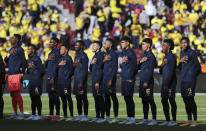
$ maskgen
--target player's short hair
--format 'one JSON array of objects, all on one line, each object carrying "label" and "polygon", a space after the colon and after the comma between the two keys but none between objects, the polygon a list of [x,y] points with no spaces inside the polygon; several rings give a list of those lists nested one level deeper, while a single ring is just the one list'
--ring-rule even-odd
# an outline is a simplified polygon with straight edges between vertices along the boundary
[{"label": "player's short hair", "polygon": [[14,38],[15,36],[18,40],[18,44],[21,40],[21,35],[17,34],[14,34]]},{"label": "player's short hair", "polygon": [[182,36],[181,41],[184,40],[186,40],[189,44],[190,42],[190,41],[188,37],[183,37]]},{"label": "player's short hair", "polygon": [[150,38],[145,38],[145,40],[144,38],[142,42],[144,42],[150,44],[150,47],[152,47],[152,39]]},{"label": "player's short hair", "polygon": [[127,36],[123,36],[121,39],[121,41],[125,41],[131,43],[131,39]]},{"label": "player's short hair", "polygon": [[60,42],[58,38],[54,37],[52,37],[51,40],[52,40],[57,44]]},{"label": "player's short hair", "polygon": [[170,50],[173,50],[174,48],[174,41],[171,39],[165,39],[163,42],[168,44],[170,46]]},{"label": "player's short hair", "polygon": [[93,43],[98,44],[100,46],[100,50],[102,47],[102,42],[98,41],[94,41]]},{"label": "player's short hair", "polygon": [[83,40],[80,40],[76,41],[76,43],[80,43],[81,46],[85,46],[85,42]]},{"label": "player's short hair", "polygon": [[35,51],[36,53],[37,47],[33,44],[29,44],[28,47],[32,47]]},{"label": "player's short hair", "polygon": [[114,40],[110,38],[109,38],[105,40],[108,41],[112,44],[113,47],[114,45]]},{"label": "player's short hair", "polygon": [[71,47],[67,44],[63,44],[60,46],[64,46],[68,51],[70,48]]}]

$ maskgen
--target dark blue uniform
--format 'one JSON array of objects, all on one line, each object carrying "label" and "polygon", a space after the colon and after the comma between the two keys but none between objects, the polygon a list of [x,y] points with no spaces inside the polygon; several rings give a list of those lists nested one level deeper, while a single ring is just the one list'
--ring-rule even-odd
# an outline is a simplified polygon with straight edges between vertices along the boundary
[{"label": "dark blue uniform", "polygon": [[[92,73],[92,87],[93,95],[101,94],[103,93],[102,84],[101,86],[103,75],[103,62],[104,56],[103,52],[99,52],[95,54],[93,58],[94,59],[96,58],[97,60],[95,64],[91,64],[90,67],[90,69]],[[95,84],[98,83],[99,83],[100,87],[99,86],[99,91],[97,92],[95,88]]]},{"label": "dark blue uniform", "polygon": [[[162,75],[162,82],[161,95],[162,99],[161,101],[163,106],[163,110],[167,121],[170,121],[169,105],[168,100],[170,101],[171,107],[171,112],[173,119],[173,121],[176,121],[176,113],[177,107],[175,99],[176,86],[177,82],[176,73],[176,56],[170,51],[165,55],[164,60],[167,59],[167,63],[162,67],[160,68],[160,72]],[[167,89],[164,88],[168,87],[167,88]]]},{"label": "dark blue uniform", "polygon": [[[72,58],[69,55],[61,56],[61,58],[59,59],[59,61],[57,65],[58,65],[58,77],[57,77],[57,87],[59,88],[57,90],[58,90],[58,93],[60,96],[64,96],[68,94],[68,95],[71,95],[71,78],[73,74],[73,61],[72,61]],[[66,61],[66,64],[62,66],[60,66],[58,65],[62,60]]]},{"label": "dark blue uniform", "polygon": [[27,65],[26,62],[27,64],[25,57],[24,50],[20,47],[22,46],[17,45],[16,46],[11,48],[10,50],[15,50],[15,53],[9,56],[8,63],[8,75],[19,74],[23,74],[25,73],[26,65]]},{"label": "dark blue uniform", "polygon": [[51,93],[50,79],[54,79],[56,83],[57,71],[57,64],[59,60],[60,56],[60,52],[58,48],[53,49],[51,52],[50,52],[48,56],[52,55],[56,58],[54,60],[50,60],[46,62],[46,66],[47,80],[47,86],[46,86],[48,94],[50,91]]},{"label": "dark blue uniform", "polygon": [[[176,57],[170,50],[169,54],[168,52],[164,58],[164,60],[167,59],[167,63],[162,67],[160,73],[161,71],[162,77],[162,81],[161,96],[164,97],[175,97],[176,86],[177,82],[176,71]],[[164,87],[168,87],[168,92],[165,92]]]},{"label": "dark blue uniform", "polygon": [[[113,92],[111,93],[116,93],[116,76],[118,69],[118,56],[116,52],[112,49],[112,50],[106,52],[105,54],[106,55],[104,56],[109,55],[111,56],[111,60],[107,61],[104,63],[103,74],[103,81],[104,87],[103,87],[106,93]],[[107,87],[107,85],[110,80],[112,80],[111,90],[109,91]]]},{"label": "dark blue uniform", "polygon": [[188,56],[188,61],[185,63],[180,63],[181,73],[181,91],[182,97],[193,96],[195,95],[195,91],[196,81],[197,77],[201,70],[201,67],[196,55],[195,51],[193,50],[189,47],[184,51],[181,51],[180,58],[180,59],[184,57],[184,56]]},{"label": "dark blue uniform", "polygon": [[83,85],[82,90],[83,88],[83,94],[87,94],[87,86],[88,70],[88,61],[89,61],[87,56],[83,51],[78,53],[77,53],[75,57],[74,61],[77,61],[81,63],[81,66],[75,68],[74,71],[74,85],[73,94],[78,95],[78,86],[81,82]]},{"label": "dark blue uniform", "polygon": [[34,63],[34,67],[29,69],[28,68],[29,78],[29,89],[30,95],[35,95],[35,88],[39,89],[38,90],[38,95],[41,95],[42,93],[43,76],[44,72],[44,68],[40,59],[35,53],[33,56],[29,57],[28,64],[31,62],[32,62]]},{"label": "dark blue uniform", "polygon": [[[154,55],[151,50],[149,51],[144,53],[141,58],[146,57],[147,57],[147,61],[144,62],[138,65],[141,71],[140,72],[140,79],[139,96],[141,97],[145,97],[150,96],[148,97],[153,97],[153,93],[154,81],[153,75],[154,69],[157,64],[156,65],[156,60]],[[149,86],[145,89],[143,86],[143,84],[146,82],[148,85]]]},{"label": "dark blue uniform", "polygon": [[135,79],[137,64],[137,60],[136,55],[133,51],[133,50],[129,48],[128,50],[123,50],[122,55],[123,53],[123,57],[126,56],[128,57],[128,60],[122,64],[122,74],[121,72],[122,79],[121,84],[122,84],[121,88],[122,86],[122,95],[124,96],[128,96],[128,95],[132,96],[134,92],[134,87]]}]

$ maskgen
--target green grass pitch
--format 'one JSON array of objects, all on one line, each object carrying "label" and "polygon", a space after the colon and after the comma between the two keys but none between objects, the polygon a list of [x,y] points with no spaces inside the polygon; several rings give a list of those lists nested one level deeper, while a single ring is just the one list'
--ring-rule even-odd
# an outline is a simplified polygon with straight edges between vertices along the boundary
[{"label": "green grass pitch", "polygon": [[[0,127],[4,128],[5,129],[10,129],[12,130],[14,128],[18,129],[25,126],[29,128],[33,126],[35,127],[30,130],[33,130],[39,129],[46,130],[64,129],[77,130],[83,130],[87,131],[87,130],[91,131],[96,129],[97,128],[100,130],[111,130],[115,129],[120,130],[132,130],[140,128],[142,130],[152,130],[150,129],[159,130],[191,130],[193,129],[189,127],[181,128],[183,127],[161,127],[157,126],[151,127],[146,126],[128,125],[109,124],[105,123],[101,124],[85,123],[79,123],[48,121],[29,121],[7,120],[0,120]],[[197,104],[198,110],[198,120],[200,124],[201,125],[196,128],[192,128],[194,129],[199,130],[206,129],[206,95],[196,95],[195,98]],[[187,120],[187,116],[186,115],[183,101],[181,97],[182,96],[177,95],[176,97],[177,107],[177,117],[178,123],[181,123]],[[136,122],[140,121],[143,117],[141,99],[136,95],[134,96],[135,106],[135,112]],[[163,112],[161,101],[161,97],[157,95],[155,97],[154,96],[157,107],[157,118],[158,122],[159,122],[166,119],[165,118]],[[124,98],[122,96],[118,95],[119,105],[119,117],[121,120],[126,117],[126,110]],[[4,115],[11,115],[12,113],[11,99],[10,96],[4,96],[4,100],[5,104],[4,109]],[[92,96],[93,95],[88,95],[89,105],[89,116],[90,118],[95,117],[95,113],[94,100]],[[24,106],[24,112],[28,113],[27,117],[31,112],[31,102],[29,96],[23,96]],[[48,96],[42,96],[42,103],[43,105],[42,110],[42,114],[44,115],[48,115],[49,111],[48,104]],[[76,100],[74,96],[72,96],[74,105],[74,115],[77,116],[76,104]],[[113,108],[111,108],[111,117],[113,117]],[[149,118],[151,121],[152,116],[150,111]],[[61,108],[61,115],[63,115],[63,112]],[[11,127],[7,126],[11,124],[12,125]]]}]

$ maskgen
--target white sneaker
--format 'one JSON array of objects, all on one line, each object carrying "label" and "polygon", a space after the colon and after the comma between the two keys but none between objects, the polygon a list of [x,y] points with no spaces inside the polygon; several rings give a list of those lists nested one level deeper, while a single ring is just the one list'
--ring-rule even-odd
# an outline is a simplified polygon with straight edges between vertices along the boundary
[{"label": "white sneaker", "polygon": [[83,118],[79,121],[84,122],[88,121],[88,117],[84,117],[86,116],[82,117]]},{"label": "white sneaker", "polygon": [[147,119],[143,119],[143,120],[135,124],[138,125],[148,124],[148,120]]},{"label": "white sneaker", "polygon": [[17,115],[13,115],[6,117],[6,120],[15,119],[17,118]]},{"label": "white sneaker", "polygon": [[76,117],[75,120],[76,121],[80,121],[82,118],[82,116],[80,115]]},{"label": "white sneaker", "polygon": [[165,121],[161,123],[160,122],[159,126],[165,126],[169,124],[170,122],[171,121],[167,122],[169,121]]},{"label": "white sneaker", "polygon": [[132,119],[130,119],[129,122],[128,122],[124,124],[130,125],[131,124],[135,124],[136,123],[134,118]]},{"label": "white sneaker", "polygon": [[36,116],[31,120],[42,120],[42,116],[38,115]]},{"label": "white sneaker", "polygon": [[177,125],[176,121],[170,121],[168,124],[168,126],[176,126]]},{"label": "white sneaker", "polygon": [[130,121],[130,118],[127,118],[127,119],[121,122],[118,123],[120,124],[125,124]]},{"label": "white sneaker", "polygon": [[154,118],[150,123],[146,124],[149,126],[152,126],[157,124],[157,122]]},{"label": "white sneaker", "polygon": [[35,116],[36,115],[33,115],[29,116],[30,117],[23,119],[26,120],[33,120]]}]

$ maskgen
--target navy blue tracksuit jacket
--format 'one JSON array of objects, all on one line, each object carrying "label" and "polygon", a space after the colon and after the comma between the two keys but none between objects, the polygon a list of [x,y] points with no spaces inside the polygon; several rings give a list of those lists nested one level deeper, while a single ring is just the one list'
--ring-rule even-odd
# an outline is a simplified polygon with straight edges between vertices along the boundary
[{"label": "navy blue tracksuit jacket", "polygon": [[[157,64],[154,54],[153,55],[152,50],[149,51],[144,53],[141,58],[146,57],[147,57],[147,61],[144,62],[139,64],[138,66],[141,71],[140,72],[140,79],[139,96],[141,97],[145,97],[149,96],[153,97],[153,93],[154,81],[153,75],[154,69],[155,68]],[[144,83],[147,83],[148,85],[149,86],[145,89],[143,86]],[[149,89],[150,90],[148,94],[146,90],[147,89]]]},{"label": "navy blue tracksuit jacket", "polygon": [[[92,73],[92,87],[93,95],[101,94],[102,96],[103,92],[102,85],[101,86],[103,75],[103,65],[104,53],[102,52],[97,52],[93,57],[94,60],[96,58],[97,60],[95,64],[91,64],[90,66],[90,70]],[[97,92],[95,88],[95,84],[98,83],[99,83],[100,87],[99,86],[99,91]]]},{"label": "navy blue tracksuit jacket", "polygon": [[73,94],[78,95],[78,87],[79,83],[83,83],[83,94],[86,94],[87,92],[87,87],[88,71],[88,64],[89,60],[86,54],[82,51],[80,52],[78,52],[75,57],[74,61],[77,61],[81,63],[81,66],[75,68],[74,71],[74,85]]},{"label": "navy blue tracksuit jacket", "polygon": [[[164,60],[167,59],[167,63],[162,67],[160,68],[160,72],[162,75],[162,83],[161,96],[164,97],[174,97],[175,95],[176,86],[177,82],[176,71],[176,57],[171,51],[165,55]],[[162,88],[164,87],[168,87],[169,91],[167,92],[166,93],[164,89]]]},{"label": "navy blue tracksuit jacket", "polygon": [[112,93],[116,93],[116,75],[118,71],[118,56],[116,52],[112,49],[112,50],[106,52],[105,54],[106,55],[104,56],[109,55],[111,56],[111,60],[107,61],[104,63],[103,74],[103,84],[104,92],[105,90],[108,94],[108,90],[107,87],[108,81],[112,80],[112,85],[111,87]]},{"label": "navy blue tracksuit jacket", "polygon": [[[57,62],[58,69],[57,83],[57,87],[58,93],[60,96],[71,95],[71,78],[73,74],[73,62],[71,57],[68,54],[64,56],[60,56],[62,57],[60,58],[58,64]],[[66,61],[66,64],[62,66],[60,66],[58,65],[62,60]]]},{"label": "navy blue tracksuit jacket", "polygon": [[[58,48],[53,49],[51,52],[50,52],[48,56],[52,55],[56,58],[53,60],[47,61],[46,64],[47,82],[47,86],[46,86],[48,94],[49,93],[51,92],[51,88],[50,83],[49,84],[50,79],[54,79],[55,80],[55,84],[56,86],[57,71],[57,64],[60,58],[60,52]],[[56,88],[55,86],[54,88]]]},{"label": "navy blue tracksuit jacket", "polygon": [[43,76],[44,72],[44,68],[40,58],[35,53],[33,56],[29,57],[28,64],[31,62],[32,62],[34,63],[34,67],[29,69],[28,68],[29,78],[29,89],[30,95],[35,95],[35,88],[37,88],[40,96],[42,93]]},{"label": "navy blue tracksuit jacket", "polygon": [[13,50],[14,49],[15,51],[16,52],[8,57],[10,58],[5,60],[7,61],[8,60],[8,75],[20,74],[24,74],[25,72],[25,71],[27,64],[25,57],[24,50],[20,47],[22,46],[17,45],[16,46],[11,48],[10,50]]},{"label": "navy blue tracksuit jacket", "polygon": [[191,90],[191,95],[193,96],[195,95],[195,91],[196,81],[198,75],[201,71],[201,67],[199,62],[197,58],[197,56],[194,50],[192,50],[189,46],[186,50],[182,51],[181,50],[180,59],[184,57],[184,56],[188,56],[188,61],[185,63],[180,63],[181,75],[181,93],[183,97],[187,97],[189,92],[188,91],[189,87]]},{"label": "navy blue tracksuit jacket", "polygon": [[123,96],[132,95],[133,95],[134,91],[135,76],[137,71],[136,72],[137,64],[137,59],[136,55],[133,51],[133,50],[129,48],[130,49],[125,50],[124,49],[122,53],[124,58],[124,56],[127,56],[128,58],[128,60],[122,64],[122,70],[121,75],[122,79],[121,83],[122,87],[121,89],[122,93]]}]

